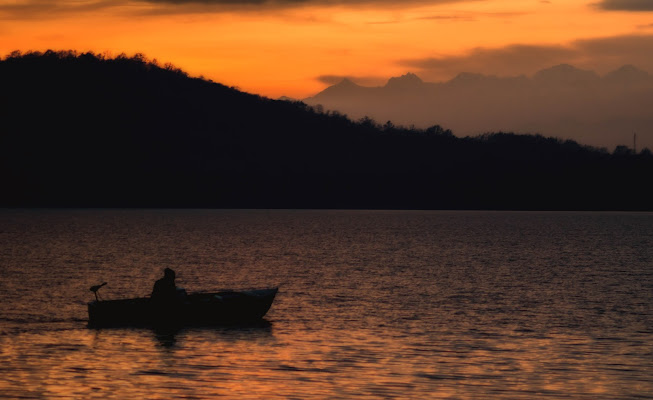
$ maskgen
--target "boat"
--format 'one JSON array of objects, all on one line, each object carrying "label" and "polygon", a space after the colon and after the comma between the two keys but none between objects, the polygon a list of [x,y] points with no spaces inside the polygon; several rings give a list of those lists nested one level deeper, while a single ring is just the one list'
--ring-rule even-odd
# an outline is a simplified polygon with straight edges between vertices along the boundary
[{"label": "boat", "polygon": [[261,320],[269,310],[278,291],[277,287],[264,289],[237,291],[202,292],[186,294],[183,290],[175,301],[163,304],[153,301],[149,297],[114,300],[101,300],[96,296],[96,300],[88,303],[89,327],[130,326],[160,326],[219,325],[253,323]]}]

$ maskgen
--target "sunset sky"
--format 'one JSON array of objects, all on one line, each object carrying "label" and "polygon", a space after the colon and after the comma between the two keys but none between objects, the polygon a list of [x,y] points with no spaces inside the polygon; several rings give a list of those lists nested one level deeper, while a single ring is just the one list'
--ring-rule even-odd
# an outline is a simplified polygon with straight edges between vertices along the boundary
[{"label": "sunset sky", "polygon": [[384,0],[112,0],[0,0],[0,53],[3,57],[14,50],[26,51],[54,49],[134,54],[140,52],[163,63],[170,62],[195,76],[200,75],[245,91],[272,97],[286,96],[304,98],[347,76],[364,85],[380,85],[390,77],[413,71],[426,81],[448,80],[461,72],[475,72],[505,76],[528,74],[563,62],[605,73],[626,63],[653,73],[653,0],[410,0],[399,2]]}]

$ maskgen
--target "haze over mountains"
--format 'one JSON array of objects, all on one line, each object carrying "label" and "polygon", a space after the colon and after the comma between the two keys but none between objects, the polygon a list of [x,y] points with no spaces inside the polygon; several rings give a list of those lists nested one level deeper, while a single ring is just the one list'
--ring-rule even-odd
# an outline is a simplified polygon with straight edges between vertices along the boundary
[{"label": "haze over mountains", "polygon": [[450,129],[458,136],[475,135],[487,132],[539,133],[543,135],[575,140],[581,143],[612,149],[618,145],[633,145],[633,133],[637,133],[639,146],[653,148],[653,75],[628,64],[603,76],[588,70],[581,70],[565,63],[538,72],[532,76],[500,77],[469,73],[462,73],[450,81],[438,83],[425,82],[412,73],[389,79],[385,86],[365,87],[346,79],[305,100],[308,105],[320,105],[326,110],[338,110],[355,119],[367,116],[383,124],[389,120],[395,124],[422,127],[438,124]]}]

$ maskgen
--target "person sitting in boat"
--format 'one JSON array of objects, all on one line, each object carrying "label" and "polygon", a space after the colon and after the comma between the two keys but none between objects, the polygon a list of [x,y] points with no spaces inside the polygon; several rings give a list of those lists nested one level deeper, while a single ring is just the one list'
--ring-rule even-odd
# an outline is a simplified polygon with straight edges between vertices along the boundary
[{"label": "person sitting in boat", "polygon": [[175,271],[169,268],[165,268],[164,273],[164,278],[159,279],[155,282],[151,296],[151,300],[159,302],[171,302],[177,300],[177,289],[175,283]]}]

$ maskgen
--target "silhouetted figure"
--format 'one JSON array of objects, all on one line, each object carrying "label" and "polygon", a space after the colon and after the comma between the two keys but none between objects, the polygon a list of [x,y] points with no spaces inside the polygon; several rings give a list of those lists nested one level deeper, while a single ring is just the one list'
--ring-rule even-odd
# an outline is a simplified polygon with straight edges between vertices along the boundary
[{"label": "silhouetted figure", "polygon": [[151,296],[151,300],[158,302],[166,303],[173,302],[176,298],[177,294],[177,290],[175,284],[175,271],[169,268],[165,268],[164,273],[164,277],[160,279],[155,282]]}]

